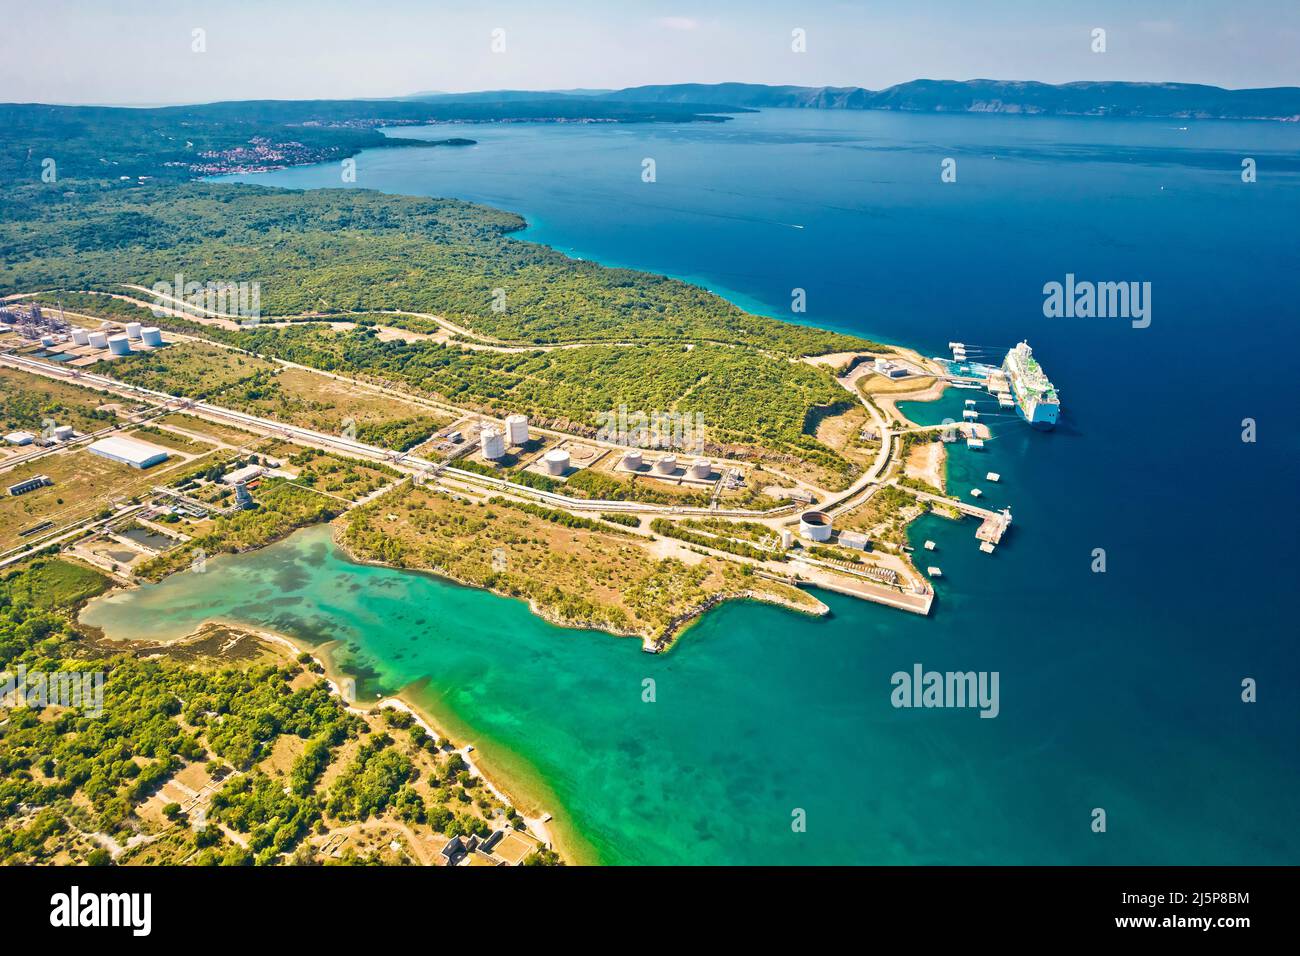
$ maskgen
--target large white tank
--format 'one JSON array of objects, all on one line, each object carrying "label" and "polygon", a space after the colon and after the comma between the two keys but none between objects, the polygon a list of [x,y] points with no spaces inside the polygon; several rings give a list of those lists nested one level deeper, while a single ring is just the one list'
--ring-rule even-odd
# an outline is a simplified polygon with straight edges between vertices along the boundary
[{"label": "large white tank", "polygon": [[108,338],[108,345],[112,354],[117,355],[126,355],[131,353],[131,349],[129,340],[127,336],[119,334]]},{"label": "large white tank", "polygon": [[528,422],[527,416],[520,414],[514,414],[505,418],[507,444],[513,446],[521,446],[527,443],[529,439]]},{"label": "large white tank", "polygon": [[77,346],[84,346],[89,344],[89,334],[87,330],[78,328],[73,330],[71,334],[72,338],[72,343]]},{"label": "large white tank", "polygon": [[800,536],[816,542],[824,542],[830,539],[832,532],[832,522],[830,516],[823,512],[814,510],[805,512],[801,515],[799,524]]},{"label": "large white tank", "polygon": [[623,466],[629,470],[638,471],[643,467],[643,459],[641,451],[633,449],[626,452],[623,457],[622,462]]},{"label": "large white tank", "polygon": [[570,455],[568,451],[561,449],[553,449],[544,454],[544,465],[548,475],[564,475],[570,465]]},{"label": "large white tank", "polygon": [[153,346],[163,346],[163,341],[161,331],[158,327],[146,327],[141,329],[141,335],[143,344]]},{"label": "large white tank", "polygon": [[106,333],[102,332],[91,332],[88,336],[88,344],[93,347],[102,349],[108,347],[108,337]]},{"label": "large white tank", "polygon": [[699,458],[692,462],[690,469],[692,477],[696,479],[708,479],[712,473],[712,465],[710,461],[703,458]]},{"label": "large white tank", "polygon": [[481,433],[481,446],[483,458],[490,460],[496,460],[505,456],[505,443],[503,434],[494,428],[484,428]]},{"label": "large white tank", "polygon": [[138,322],[127,322],[125,328],[126,334],[129,339],[136,340],[141,339],[141,324]]},{"label": "large white tank", "polygon": [[661,474],[667,475],[675,473],[677,466],[677,461],[675,456],[671,455],[663,455],[655,464],[655,469]]}]

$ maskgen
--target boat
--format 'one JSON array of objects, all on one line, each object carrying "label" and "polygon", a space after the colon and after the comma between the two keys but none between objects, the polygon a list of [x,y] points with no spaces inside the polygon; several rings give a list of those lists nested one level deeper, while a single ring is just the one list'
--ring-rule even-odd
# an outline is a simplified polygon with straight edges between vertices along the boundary
[{"label": "boat", "polygon": [[1033,357],[1032,350],[1026,341],[1022,341],[1007,353],[1003,364],[1015,401],[1015,405],[1018,415],[1032,426],[1043,430],[1054,428],[1061,408],[1055,387],[1046,376],[1038,362]]}]

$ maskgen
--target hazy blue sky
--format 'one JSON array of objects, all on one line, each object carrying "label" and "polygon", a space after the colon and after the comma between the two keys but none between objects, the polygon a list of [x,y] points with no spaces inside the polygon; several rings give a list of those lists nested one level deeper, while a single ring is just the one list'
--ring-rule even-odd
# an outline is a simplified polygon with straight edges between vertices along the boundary
[{"label": "hazy blue sky", "polygon": [[[1055,82],[1083,79],[1162,80],[1210,83],[1230,87],[1300,85],[1300,0],[865,0],[861,2],[578,0],[369,0],[0,0],[0,101],[127,103],[195,102],[219,99],[390,96],[424,90],[537,89],[626,86],[649,83],[738,81],[879,87],[920,77],[1034,79]],[[1092,53],[1090,34],[1095,26],[1107,29],[1107,53]],[[807,53],[791,52],[790,33],[797,26],[807,31]],[[193,29],[206,30],[206,53],[191,52]],[[491,52],[492,30],[505,30],[505,52]]]}]

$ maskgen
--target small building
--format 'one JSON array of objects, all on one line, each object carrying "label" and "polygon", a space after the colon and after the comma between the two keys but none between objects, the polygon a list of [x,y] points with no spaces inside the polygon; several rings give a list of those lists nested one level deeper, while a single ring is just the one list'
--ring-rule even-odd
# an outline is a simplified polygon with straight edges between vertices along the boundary
[{"label": "small building", "polygon": [[5,441],[12,445],[21,446],[31,444],[35,437],[32,433],[24,431],[16,431],[5,436]]},{"label": "small building", "polygon": [[33,476],[9,486],[7,490],[10,496],[18,496],[48,485],[53,485],[52,480],[46,475],[42,474]]},{"label": "small building", "polygon": [[848,530],[839,532],[838,543],[842,546],[865,551],[869,543],[869,538],[865,533]]},{"label": "small building", "polygon": [[54,427],[53,434],[53,438],[58,441],[62,442],[70,440],[75,436],[73,428],[67,425],[62,425]]},{"label": "small building", "polygon": [[909,374],[909,370],[905,367],[889,360],[882,358],[876,358],[873,364],[873,368],[876,373],[884,375],[891,378],[898,378],[905,377]]},{"label": "small building", "polygon": [[136,439],[123,436],[110,436],[88,446],[88,451],[101,457],[127,464],[134,468],[144,469],[165,461],[171,456],[166,449]]}]

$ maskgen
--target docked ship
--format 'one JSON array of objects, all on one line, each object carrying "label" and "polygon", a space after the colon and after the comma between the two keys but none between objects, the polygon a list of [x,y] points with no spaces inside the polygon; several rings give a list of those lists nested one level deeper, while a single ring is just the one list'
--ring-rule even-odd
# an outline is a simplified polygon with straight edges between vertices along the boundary
[{"label": "docked ship", "polygon": [[1032,350],[1026,341],[1022,341],[1007,353],[1002,367],[1014,397],[1014,403],[1019,415],[1032,426],[1042,429],[1052,429],[1056,424],[1060,408],[1059,399],[1054,385],[1049,381],[1038,362],[1033,358]]}]

